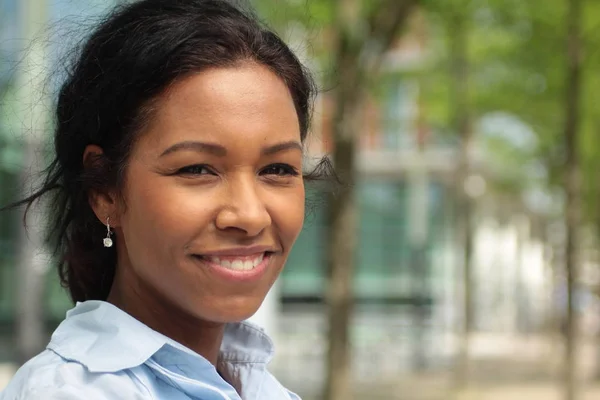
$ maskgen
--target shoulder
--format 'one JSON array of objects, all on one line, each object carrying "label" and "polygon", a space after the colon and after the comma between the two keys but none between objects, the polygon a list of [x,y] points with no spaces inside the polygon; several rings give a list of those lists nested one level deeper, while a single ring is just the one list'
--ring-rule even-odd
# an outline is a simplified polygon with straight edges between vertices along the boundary
[{"label": "shoulder", "polygon": [[124,398],[136,400],[150,399],[148,389],[129,371],[124,371],[113,373],[93,373],[88,371],[86,367],[79,363],[66,360],[51,350],[45,350],[22,366],[17,372],[6,388],[0,394],[0,400],[78,400],[83,398],[91,400],[105,400],[117,398]]}]

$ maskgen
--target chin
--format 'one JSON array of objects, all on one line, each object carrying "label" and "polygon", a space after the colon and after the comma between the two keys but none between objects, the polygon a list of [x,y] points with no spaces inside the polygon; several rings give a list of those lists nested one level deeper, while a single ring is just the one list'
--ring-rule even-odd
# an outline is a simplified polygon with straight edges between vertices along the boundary
[{"label": "chin", "polygon": [[262,302],[262,301],[256,304],[253,300],[247,299],[241,304],[236,305],[228,302],[231,307],[223,308],[219,310],[214,310],[208,319],[205,314],[204,318],[214,322],[221,323],[232,323],[241,322],[250,318],[257,312]]},{"label": "chin", "polygon": [[212,317],[214,318],[209,318],[212,322],[225,324],[232,323],[238,323],[247,320],[255,314],[256,310],[252,312],[233,314],[222,314],[218,316]]}]

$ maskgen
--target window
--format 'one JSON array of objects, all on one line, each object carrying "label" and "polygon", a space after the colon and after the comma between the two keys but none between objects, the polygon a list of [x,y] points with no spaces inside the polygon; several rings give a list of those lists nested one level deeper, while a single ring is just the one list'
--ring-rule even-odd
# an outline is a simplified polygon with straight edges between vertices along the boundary
[{"label": "window", "polygon": [[415,135],[414,130],[414,108],[416,103],[417,91],[416,83],[395,78],[386,85],[382,102],[382,133],[381,144],[383,149],[394,150],[409,148],[413,146],[414,139]]},{"label": "window", "polygon": [[[410,247],[408,237],[407,199],[408,189],[404,181],[376,180],[369,180],[360,183],[357,188],[357,197],[360,215],[359,233],[355,271],[355,292],[358,298],[373,300],[400,299],[409,299],[423,293],[414,293],[414,289],[421,286],[423,277],[427,287],[432,288],[434,268],[431,264],[434,256],[443,250],[447,221],[444,206],[445,197],[442,185],[436,182],[430,182],[429,199],[429,236],[426,247],[420,256],[424,258],[424,271],[415,271],[416,253]],[[303,230],[291,253],[281,279],[283,297],[322,297],[326,275],[324,259],[327,244],[325,234],[325,210],[322,206],[313,216],[308,218]]]}]

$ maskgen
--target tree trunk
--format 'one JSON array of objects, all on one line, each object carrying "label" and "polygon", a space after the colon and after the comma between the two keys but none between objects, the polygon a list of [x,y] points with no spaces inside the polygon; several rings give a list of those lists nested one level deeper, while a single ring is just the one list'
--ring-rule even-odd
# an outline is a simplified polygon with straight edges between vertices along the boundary
[{"label": "tree trunk", "polygon": [[[593,379],[597,382],[600,382],[600,329],[596,325],[595,343],[596,361],[595,371]],[[598,238],[600,238],[600,220],[596,222],[596,243],[598,243]],[[594,292],[597,298],[600,296],[600,283],[596,283],[594,287]],[[598,316],[595,317],[598,318]]]},{"label": "tree trunk", "polygon": [[565,344],[565,358],[563,375],[565,400],[577,400],[577,374],[576,363],[578,330],[574,306],[574,297],[578,275],[577,257],[578,231],[581,209],[580,188],[581,184],[579,167],[578,146],[581,76],[581,39],[580,35],[581,13],[581,0],[567,0],[568,9],[567,20],[567,46],[566,50],[567,64],[565,107],[566,113],[565,118],[564,135],[566,155],[565,176],[565,223],[566,231],[565,266],[567,281],[567,309],[564,334]]},{"label": "tree trunk", "polygon": [[[468,199],[463,193],[459,193],[457,216],[459,220],[459,228],[462,234],[460,238],[462,242],[462,253],[463,267],[461,281],[458,285],[461,290],[458,291],[459,295],[459,300],[462,300],[463,317],[459,332],[457,369],[455,371],[455,384],[458,391],[464,391],[468,386],[470,371],[470,342],[473,325],[473,273],[472,269],[473,239],[473,224],[471,199]],[[465,171],[458,176],[466,176]],[[458,189],[462,191],[462,184]],[[460,179],[459,182],[464,182],[464,179]]]},{"label": "tree trunk", "polygon": [[[596,200],[595,207],[595,219],[594,223],[595,231],[595,240],[594,244],[597,249],[600,244],[600,201],[596,201],[600,198],[600,176],[595,176],[595,185],[596,189],[593,196]],[[596,326],[595,344],[596,360],[596,364],[595,368],[594,379],[596,382],[600,382],[600,330],[598,326]],[[593,286],[593,291],[597,299],[600,297],[600,282],[598,282]],[[600,137],[600,118],[595,119],[595,131],[597,136]],[[595,159],[596,168],[600,168],[600,160]]]},{"label": "tree trunk", "polygon": [[[327,234],[329,246],[326,262],[328,273],[326,296],[328,307],[328,350],[324,394],[323,398],[329,400],[346,400],[352,398],[352,374],[350,328],[353,300],[353,281],[358,222],[358,212],[354,190],[357,176],[356,165],[356,156],[358,140],[363,125],[361,111],[362,99],[370,80],[377,76],[384,56],[418,0],[383,0],[371,15],[361,15],[363,8],[361,0],[335,0],[334,5],[336,24],[336,42],[332,81],[335,88],[334,100],[333,141],[333,163],[344,184],[340,191],[329,196]],[[371,25],[368,30],[362,29],[367,21]]]},{"label": "tree trunk", "polygon": [[328,236],[329,250],[327,262],[329,278],[327,291],[329,332],[328,339],[327,375],[324,398],[330,400],[350,399],[352,395],[352,372],[350,330],[353,298],[353,276],[358,222],[358,213],[354,191],[354,185],[356,181],[356,145],[361,125],[359,101],[359,65],[355,57],[358,52],[355,47],[357,44],[353,39],[352,29],[358,25],[358,12],[359,2],[355,0],[339,0],[336,10],[338,35],[334,70],[339,80],[337,84],[334,101],[335,107],[333,126],[333,162],[338,173],[344,182],[343,188],[335,194],[329,194],[328,209]]},{"label": "tree trunk", "polygon": [[[353,275],[355,255],[358,213],[354,191],[350,186],[340,191],[337,196],[331,195],[329,203],[329,241],[330,245],[329,260],[329,281],[327,297],[329,308],[329,322],[327,372],[325,399],[332,400],[350,399],[352,375],[350,332],[350,321],[352,313],[353,295]],[[343,175],[348,182],[355,182],[354,162],[355,156],[355,145],[353,140],[336,141],[333,159],[338,170],[348,172]]]},{"label": "tree trunk", "polygon": [[[600,381],[600,330],[596,325],[595,344],[596,362],[594,374],[593,378],[596,383]],[[595,231],[595,235],[596,239],[595,242],[596,248],[600,242],[600,212],[596,212]],[[600,297],[600,283],[596,283],[593,288],[593,291],[596,297],[596,298]],[[600,209],[600,201],[596,206]],[[598,197],[598,194],[595,195]]]},{"label": "tree trunk", "polygon": [[461,141],[459,165],[457,170],[455,190],[457,205],[457,215],[459,223],[463,265],[462,278],[459,284],[459,299],[462,303],[463,313],[462,325],[459,332],[459,346],[455,382],[457,390],[464,390],[468,384],[469,368],[469,344],[473,321],[472,296],[472,264],[473,242],[472,200],[465,191],[464,185],[470,174],[470,150],[472,139],[470,111],[469,107],[468,62],[468,33],[464,10],[455,10],[449,19],[449,29],[451,61],[451,73],[453,85],[451,95],[451,101],[454,106],[453,115],[453,126]]}]

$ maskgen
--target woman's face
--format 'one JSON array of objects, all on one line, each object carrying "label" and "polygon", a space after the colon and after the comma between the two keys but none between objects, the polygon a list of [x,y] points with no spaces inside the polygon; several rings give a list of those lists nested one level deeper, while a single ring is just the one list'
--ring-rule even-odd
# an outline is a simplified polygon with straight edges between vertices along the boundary
[{"label": "woman's face", "polygon": [[141,299],[151,298],[201,320],[220,323],[244,320],[256,311],[281,271],[303,223],[305,197],[302,175],[302,153],[298,120],[292,98],[284,82],[264,66],[250,64],[238,67],[206,70],[176,83],[159,101],[155,117],[132,149],[123,195],[126,205],[118,214],[117,240],[119,277],[127,277],[119,285]]}]

